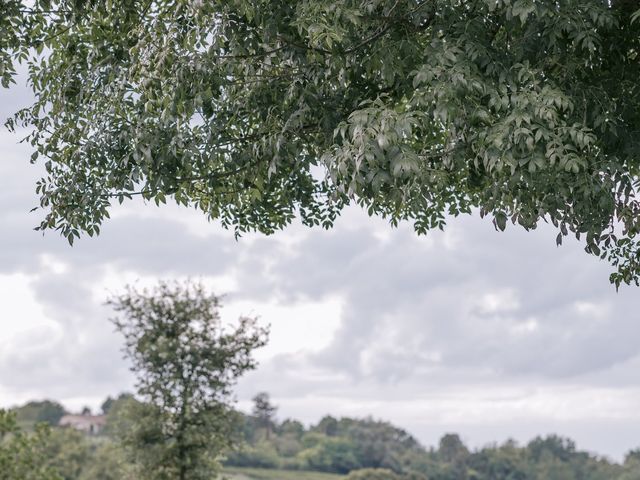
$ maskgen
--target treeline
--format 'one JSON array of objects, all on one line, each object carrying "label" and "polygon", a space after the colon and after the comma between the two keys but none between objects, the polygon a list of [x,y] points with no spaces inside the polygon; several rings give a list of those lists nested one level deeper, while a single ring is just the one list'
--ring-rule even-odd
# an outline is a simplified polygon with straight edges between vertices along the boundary
[{"label": "treeline", "polygon": [[[277,421],[275,414],[276,410],[265,393],[254,398],[254,408],[251,414],[235,413],[238,448],[225,453],[223,463],[228,466],[327,472],[342,474],[351,480],[640,480],[640,450],[629,452],[621,465],[576,449],[574,441],[556,436],[539,437],[521,446],[512,441],[475,450],[469,449],[456,434],[448,434],[442,437],[437,447],[425,448],[409,433],[388,423],[369,418],[363,419],[325,417],[316,424],[307,427],[297,420]],[[122,395],[116,399],[109,398],[102,406],[106,419],[106,427],[99,435],[87,436],[71,429],[55,427],[61,416],[67,412],[56,402],[31,402],[14,410],[19,424],[28,430],[37,422],[46,422],[53,426],[43,451],[47,464],[66,480],[123,480],[135,478],[118,441],[119,433],[131,427],[126,412],[137,401],[130,395]]]},{"label": "treeline", "polygon": [[442,436],[438,446],[426,449],[409,433],[386,422],[364,419],[324,417],[318,424],[306,428],[300,422],[293,420],[278,422],[259,408],[254,408],[252,415],[242,415],[243,446],[239,450],[229,453],[225,463],[236,466],[310,470],[348,474],[348,479],[460,480],[640,480],[640,450],[629,452],[623,464],[617,464],[577,449],[574,441],[554,435],[536,438],[523,447],[512,441],[471,451],[455,433]]}]

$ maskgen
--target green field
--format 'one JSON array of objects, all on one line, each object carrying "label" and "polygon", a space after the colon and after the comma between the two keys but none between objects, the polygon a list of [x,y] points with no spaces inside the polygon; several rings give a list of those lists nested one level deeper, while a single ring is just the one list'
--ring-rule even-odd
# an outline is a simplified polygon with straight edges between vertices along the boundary
[{"label": "green field", "polygon": [[234,468],[229,467],[223,470],[223,475],[231,480],[338,480],[346,477],[338,475],[306,471],[288,471],[268,469]]}]

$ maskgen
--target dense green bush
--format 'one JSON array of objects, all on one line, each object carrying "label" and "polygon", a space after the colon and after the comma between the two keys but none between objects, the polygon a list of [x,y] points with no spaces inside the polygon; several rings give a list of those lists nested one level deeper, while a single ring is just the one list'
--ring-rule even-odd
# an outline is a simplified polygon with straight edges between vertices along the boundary
[{"label": "dense green bush", "polygon": [[227,456],[226,464],[241,467],[270,468],[281,468],[281,461],[277,451],[273,445],[265,441],[262,441],[254,446],[245,444],[241,448],[229,452]]},{"label": "dense green bush", "polygon": [[346,439],[336,438],[324,437],[313,446],[299,453],[299,457],[308,469],[336,473],[347,473],[352,470],[360,467],[360,463],[356,457],[355,450],[355,445]]},{"label": "dense green bush", "polygon": [[346,478],[346,480],[403,480],[403,478],[392,471],[385,469],[361,469],[352,471]]}]

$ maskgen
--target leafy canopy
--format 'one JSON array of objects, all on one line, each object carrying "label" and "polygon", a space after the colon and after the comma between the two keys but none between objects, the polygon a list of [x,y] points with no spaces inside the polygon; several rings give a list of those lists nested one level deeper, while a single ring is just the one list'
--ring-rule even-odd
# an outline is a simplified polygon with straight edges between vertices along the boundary
[{"label": "leafy canopy", "polygon": [[544,220],[558,228],[557,243],[570,233],[584,239],[587,252],[609,259],[617,269],[611,278],[616,284],[638,282],[640,274],[638,179],[640,115],[640,22],[637,2],[626,0],[303,0],[38,0],[34,2],[2,0],[4,14],[0,20],[0,78],[6,86],[12,81],[16,59],[26,61],[36,102],[9,120],[9,127],[28,126],[35,159],[42,157],[48,174],[36,185],[45,214],[40,229],[57,229],[72,242],[82,231],[96,235],[113,202],[139,195],[160,204],[170,195],[180,204],[193,206],[240,234],[251,229],[271,234],[299,216],[305,224],[330,227],[343,206],[354,202],[394,223],[410,220],[419,234],[444,226],[446,216],[475,211],[490,216],[501,231],[509,221],[531,230]]}]

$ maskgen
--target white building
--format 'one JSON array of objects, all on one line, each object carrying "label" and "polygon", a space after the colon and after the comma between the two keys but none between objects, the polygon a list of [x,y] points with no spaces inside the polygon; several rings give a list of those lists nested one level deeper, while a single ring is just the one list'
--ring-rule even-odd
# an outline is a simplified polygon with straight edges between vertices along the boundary
[{"label": "white building", "polygon": [[60,420],[58,425],[62,427],[70,427],[91,435],[100,433],[106,424],[106,415],[96,415],[84,414],[82,415],[64,415]]}]

